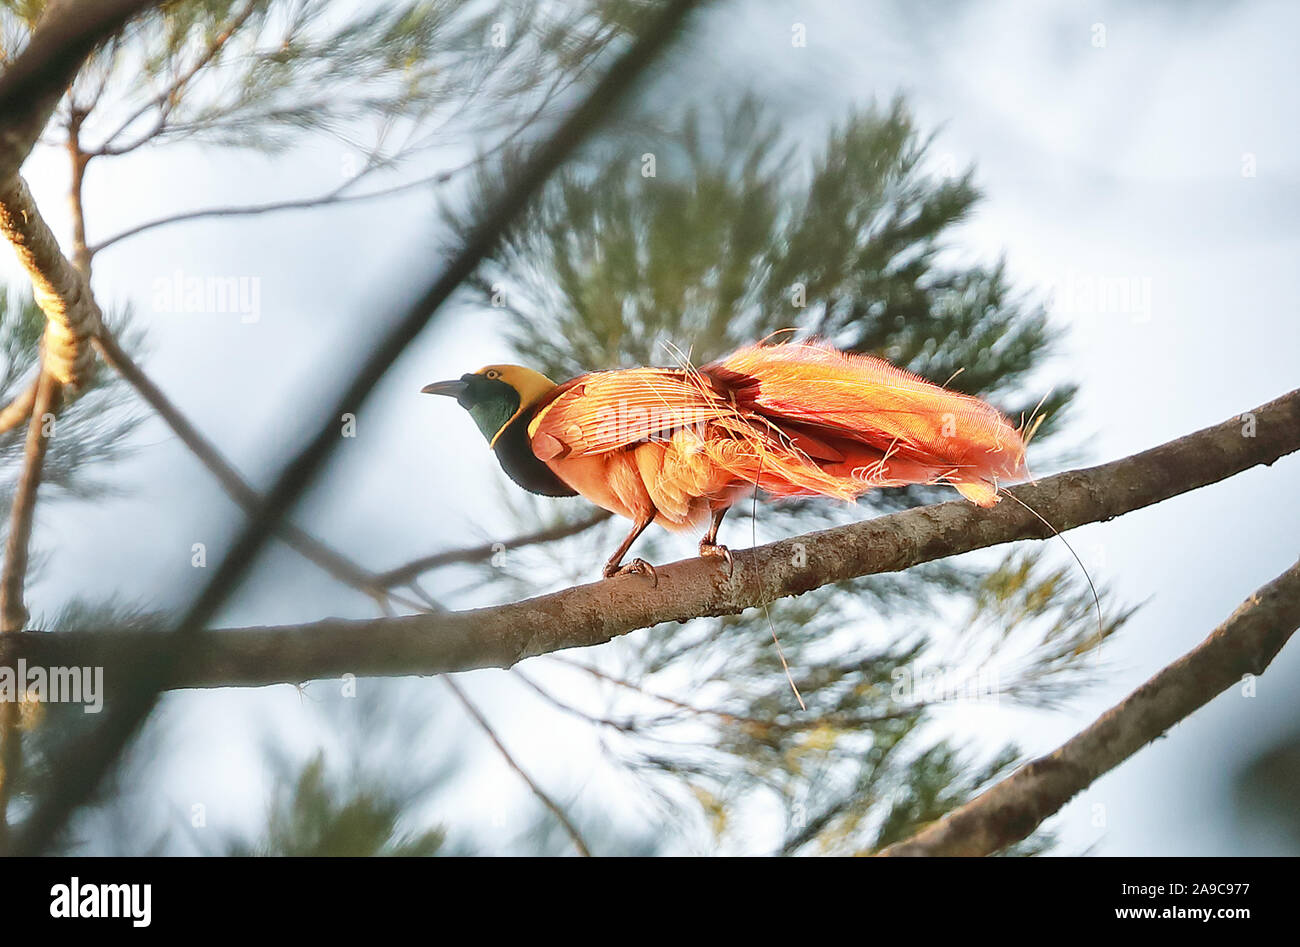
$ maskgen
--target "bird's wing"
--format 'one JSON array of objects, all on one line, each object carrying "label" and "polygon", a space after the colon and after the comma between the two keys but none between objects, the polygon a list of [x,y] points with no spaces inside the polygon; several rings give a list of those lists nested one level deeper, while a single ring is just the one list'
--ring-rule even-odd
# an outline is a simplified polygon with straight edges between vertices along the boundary
[{"label": "bird's wing", "polygon": [[534,455],[544,461],[573,456],[600,454],[645,441],[663,439],[676,430],[736,415],[736,409],[710,379],[698,373],[672,369],[641,368],[592,373],[575,379],[558,388],[552,397],[535,412],[527,428]]}]

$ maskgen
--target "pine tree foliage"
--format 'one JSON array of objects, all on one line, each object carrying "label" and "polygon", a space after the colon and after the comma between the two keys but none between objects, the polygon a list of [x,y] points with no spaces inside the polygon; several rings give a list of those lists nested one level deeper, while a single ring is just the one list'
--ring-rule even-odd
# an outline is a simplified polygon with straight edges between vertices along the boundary
[{"label": "pine tree foliage", "polygon": [[[301,139],[304,133],[322,131],[348,139],[377,124],[383,127],[367,147],[375,161],[390,161],[474,127],[477,131],[513,125],[531,109],[528,93],[544,88],[559,91],[575,80],[620,30],[619,22],[599,18],[587,4],[561,5],[522,0],[485,6],[440,0],[405,0],[400,3],[343,5],[329,0],[183,0],[164,4],[139,19],[86,64],[65,102],[64,114],[95,111],[83,134],[93,153],[121,154],[147,144],[185,140],[277,150]],[[0,10],[5,60],[20,52],[44,3],[8,2]],[[385,152],[383,131],[397,124],[404,141]]]},{"label": "pine tree foliage", "polygon": [[[927,164],[927,140],[899,101],[850,114],[814,155],[783,141],[780,123],[751,98],[728,108],[690,109],[654,154],[654,177],[646,176],[646,156],[623,153],[564,174],[514,231],[480,279],[479,287],[504,286],[515,347],[560,379],[605,366],[670,363],[677,354],[664,343],[682,346],[698,364],[747,342],[789,329],[830,340],[846,350],[879,354],[956,389],[992,398],[1012,417],[1030,414],[1041,399],[1023,394],[1028,375],[1052,352],[1046,312],[1010,289],[1005,267],[955,260],[948,243],[951,230],[969,216],[980,199],[970,170],[957,177],[937,176]],[[1074,390],[1063,384],[1041,405],[1045,434],[1057,423]],[[489,192],[496,178],[484,171],[479,189]]]},{"label": "pine tree foliage", "polygon": [[394,795],[383,781],[359,785],[336,785],[329,779],[324,752],[318,752],[300,771],[294,783],[278,788],[269,813],[264,834],[253,842],[235,842],[228,847],[225,854],[299,857],[426,856],[436,854],[444,842],[444,833],[436,829],[405,834],[399,826],[409,801]]},{"label": "pine tree foliage", "polygon": [[[1035,451],[1055,433],[1076,388],[1059,382],[1045,399],[1039,387],[1055,336],[1044,309],[1010,286],[1005,264],[966,260],[958,250],[960,226],[979,205],[973,171],[944,176],[928,156],[928,143],[901,101],[857,110],[832,129],[818,149],[795,146],[757,101],[743,99],[712,112],[688,107],[675,127],[653,142],[647,134],[610,144],[559,177],[506,238],[476,280],[479,302],[499,307],[519,358],[561,380],[592,369],[643,364],[700,364],[748,341],[786,332],[829,339],[844,349],[882,355],[942,384],[988,398],[1014,417],[1044,414]],[[965,698],[1051,706],[1096,679],[1099,646],[1131,613],[1111,610],[1099,626],[1091,590],[1071,558],[1058,568],[1038,549],[941,563],[819,590],[759,612],[657,628],[624,644],[604,671],[651,694],[694,695],[689,710],[642,698],[616,728],[622,761],[645,774],[667,817],[712,827],[721,844],[745,848],[749,814],[775,800],[784,817],[781,851],[870,851],[917,830],[1008,769],[1018,752],[956,747],[936,724]],[[757,522],[747,522],[748,502],[724,523],[722,540],[741,547],[760,537],[802,532],[828,519],[864,514],[795,501],[757,509]],[[861,506],[882,510],[948,497],[936,487],[869,493]],[[535,569],[505,567],[483,576],[510,581],[511,594],[523,594]],[[783,671],[782,654],[807,710],[801,710]],[[494,178],[479,176],[480,201],[493,191]],[[612,685],[610,699],[632,689]]]},{"label": "pine tree foliage", "polygon": [[[120,771],[99,787],[91,805],[86,807],[69,831],[58,842],[56,852],[70,853],[117,854],[161,854],[172,850],[169,843],[174,826],[169,818],[160,824],[130,790],[130,775],[144,770],[160,755],[156,730],[145,734]],[[108,700],[102,687],[97,696],[102,702],[98,713],[87,713],[83,705],[73,702],[42,701],[30,692],[20,700],[22,767],[12,775],[8,814],[11,824],[20,824],[27,811],[65,775],[56,769],[60,760],[67,760],[69,751],[91,737]],[[107,635],[119,632],[165,632],[168,616],[120,600],[88,601],[74,592],[56,608],[33,614],[33,624],[55,634],[68,630],[94,628]]]},{"label": "pine tree foliage", "polygon": [[[133,449],[130,436],[142,419],[126,384],[101,364],[86,384],[52,422],[55,434],[50,440],[42,482],[43,498],[66,497],[85,499],[112,494],[117,488],[108,472]],[[46,318],[28,295],[0,289],[0,403],[8,404],[33,380],[39,361],[39,345]],[[27,425],[23,424],[0,435],[0,510],[7,513],[22,464]],[[131,351],[141,350],[144,339],[126,313],[110,317],[109,322]]]}]

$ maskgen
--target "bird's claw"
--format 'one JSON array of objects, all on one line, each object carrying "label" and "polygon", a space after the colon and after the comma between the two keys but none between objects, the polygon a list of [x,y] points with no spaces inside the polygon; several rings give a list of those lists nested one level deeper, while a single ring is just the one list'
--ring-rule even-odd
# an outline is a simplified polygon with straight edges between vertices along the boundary
[{"label": "bird's claw", "polygon": [[636,574],[648,576],[652,581],[652,587],[657,587],[658,582],[655,567],[642,558],[636,558],[621,566],[611,563],[604,567],[603,574],[606,579],[624,575]]},{"label": "bird's claw", "polygon": [[699,545],[699,555],[703,558],[720,558],[724,559],[727,565],[728,576],[734,572],[734,562],[732,554],[730,550],[727,546],[715,543],[705,541],[701,541]]}]

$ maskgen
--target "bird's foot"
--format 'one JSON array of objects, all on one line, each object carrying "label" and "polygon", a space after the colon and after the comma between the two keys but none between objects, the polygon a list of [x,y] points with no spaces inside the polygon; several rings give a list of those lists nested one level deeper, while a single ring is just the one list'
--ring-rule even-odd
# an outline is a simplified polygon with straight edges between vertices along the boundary
[{"label": "bird's foot", "polygon": [[726,561],[728,576],[734,572],[734,561],[730,549],[726,546],[701,539],[699,546],[699,555],[703,558],[720,558]]},{"label": "bird's foot", "polygon": [[607,563],[603,570],[604,577],[608,579],[618,576],[633,574],[645,575],[651,578],[653,587],[657,587],[657,574],[653,565],[640,558],[636,558],[628,563],[621,566],[615,563]]}]

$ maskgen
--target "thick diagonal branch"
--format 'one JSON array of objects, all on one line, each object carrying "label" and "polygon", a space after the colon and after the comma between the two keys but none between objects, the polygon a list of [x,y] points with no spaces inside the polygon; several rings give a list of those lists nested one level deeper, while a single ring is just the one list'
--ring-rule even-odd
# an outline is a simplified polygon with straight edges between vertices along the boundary
[{"label": "thick diagonal branch", "polygon": [[955,810],[914,837],[887,848],[880,854],[894,856],[980,856],[994,853],[1026,837],[1085,788],[1224,691],[1265,670],[1300,624],[1300,562],[1253,594],[1199,646],[1154,676],[1095,722],[1052,753],[1032,761],[961,808]]},{"label": "thick diagonal branch", "polygon": [[90,291],[85,275],[65,257],[55,236],[41,215],[24,180],[16,174],[0,183],[0,232],[12,245],[20,263],[31,279],[35,301],[47,318],[46,329],[42,339],[43,370],[62,384],[76,388],[84,384],[93,368],[94,354],[89,343],[102,324],[102,314]]},{"label": "thick diagonal branch", "polygon": [[[530,656],[603,643],[617,636],[662,622],[728,614],[859,576],[898,571],[929,561],[1016,540],[1050,538],[1050,528],[1019,504],[1005,502],[990,511],[956,500],[736,552],[732,576],[717,561],[693,559],[659,567],[657,587],[636,576],[617,578],[519,602],[468,611],[359,621],[328,620],[292,626],[192,631],[191,647],[166,675],[166,687],[256,686],[338,676],[428,674],[512,665]],[[1014,494],[1061,530],[1110,519],[1218,481],[1300,450],[1300,391],[1295,391],[1242,416],[1124,459],[1013,488]],[[151,663],[159,649],[157,636],[141,633],[86,632],[25,633],[0,641],[0,663],[11,665],[20,657],[44,665],[104,665],[108,681]]]}]

